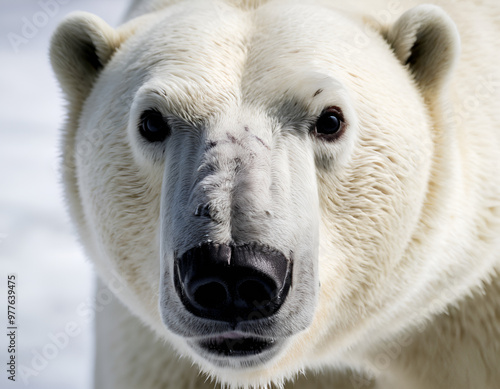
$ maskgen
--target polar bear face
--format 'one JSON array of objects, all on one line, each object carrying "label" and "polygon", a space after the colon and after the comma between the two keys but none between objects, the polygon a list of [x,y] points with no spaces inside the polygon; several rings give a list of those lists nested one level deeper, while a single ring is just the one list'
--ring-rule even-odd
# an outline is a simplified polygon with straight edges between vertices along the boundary
[{"label": "polar bear face", "polygon": [[[430,258],[420,257],[413,244],[423,233],[420,226],[432,168],[433,137],[426,105],[427,90],[438,96],[456,55],[449,43],[455,38],[452,24],[434,7],[417,7],[386,31],[372,32],[359,20],[322,6],[270,2],[255,9],[244,9],[222,2],[198,2],[195,7],[180,4],[137,18],[115,31],[93,15],[77,13],[61,25],[52,42],[52,62],[71,105],[65,137],[64,177],[70,208],[84,243],[104,281],[118,277],[126,287],[118,296],[144,321],[205,369],[225,381],[245,384],[280,379],[300,369],[324,364],[325,356],[398,327],[406,318],[394,310],[426,287],[409,283],[409,272],[425,269]],[[438,55],[428,57],[426,39],[443,48]],[[358,37],[370,39],[360,50]]]}]

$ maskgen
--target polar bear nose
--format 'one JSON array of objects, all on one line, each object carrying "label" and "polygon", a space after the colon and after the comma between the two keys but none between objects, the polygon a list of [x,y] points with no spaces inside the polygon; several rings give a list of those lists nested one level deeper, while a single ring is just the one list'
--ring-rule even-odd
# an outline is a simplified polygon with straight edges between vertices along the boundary
[{"label": "polar bear nose", "polygon": [[268,317],[277,312],[285,300],[291,285],[292,273],[292,262],[280,252],[271,248],[257,244],[240,245],[240,246],[207,243],[189,250],[176,260],[174,274],[174,280],[177,293],[187,310],[197,316],[203,318],[234,323],[242,321],[256,320]]}]

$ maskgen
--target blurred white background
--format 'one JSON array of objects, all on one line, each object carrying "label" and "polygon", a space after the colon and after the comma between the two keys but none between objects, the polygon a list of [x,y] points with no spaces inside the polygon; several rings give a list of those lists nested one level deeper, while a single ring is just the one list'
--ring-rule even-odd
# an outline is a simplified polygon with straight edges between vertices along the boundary
[{"label": "blurred white background", "polygon": [[[64,114],[64,102],[48,61],[48,50],[51,34],[64,16],[75,10],[89,11],[98,15],[113,26],[118,25],[128,4],[127,0],[0,0],[0,256],[0,334],[0,388],[73,389],[88,389],[92,387],[92,349],[93,323],[78,313],[79,306],[92,304],[92,268],[84,257],[66,213],[58,172],[58,147]],[[11,273],[17,273],[17,372],[16,383],[7,380],[7,275]],[[69,327],[71,336],[62,335]]]}]

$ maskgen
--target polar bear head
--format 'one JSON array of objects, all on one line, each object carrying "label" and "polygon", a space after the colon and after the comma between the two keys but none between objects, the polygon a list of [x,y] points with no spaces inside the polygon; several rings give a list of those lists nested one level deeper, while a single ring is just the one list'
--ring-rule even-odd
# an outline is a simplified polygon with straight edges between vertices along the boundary
[{"label": "polar bear head", "polygon": [[367,18],[320,4],[276,1],[241,5],[221,0],[174,4],[136,18],[115,30],[93,14],[77,13],[66,18],[52,38],[51,61],[70,105],[63,143],[63,173],[70,210],[84,244],[104,282],[117,276],[127,287],[119,294],[123,302],[148,325],[220,380],[237,384],[263,384],[285,378],[300,370],[322,366],[358,344],[367,344],[407,325],[409,311],[426,304],[422,293],[428,286],[419,275],[433,267],[427,220],[429,196],[439,195],[433,167],[437,152],[435,126],[458,50],[458,38],[453,22],[437,7],[424,5],[411,9],[390,25],[376,26]]}]

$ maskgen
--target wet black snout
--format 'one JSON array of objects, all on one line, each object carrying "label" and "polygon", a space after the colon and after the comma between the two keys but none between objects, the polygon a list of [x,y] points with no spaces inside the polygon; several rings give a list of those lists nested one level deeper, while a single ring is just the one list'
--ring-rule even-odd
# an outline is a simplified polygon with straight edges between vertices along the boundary
[{"label": "wet black snout", "polygon": [[187,310],[199,317],[221,321],[236,322],[261,319],[272,315],[279,309],[285,300],[292,282],[292,263],[280,252],[265,246],[254,244],[237,246],[207,243],[191,249],[175,260],[174,279],[176,290]]}]

